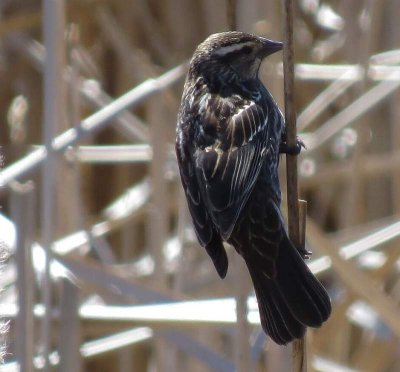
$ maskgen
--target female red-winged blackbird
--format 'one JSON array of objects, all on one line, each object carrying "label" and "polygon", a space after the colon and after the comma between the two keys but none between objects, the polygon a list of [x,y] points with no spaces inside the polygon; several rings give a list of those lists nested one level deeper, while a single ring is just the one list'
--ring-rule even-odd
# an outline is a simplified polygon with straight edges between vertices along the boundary
[{"label": "female red-winged blackbird", "polygon": [[211,257],[220,277],[225,277],[228,266],[227,256],[222,242],[227,240],[245,260],[254,285],[263,329],[277,344],[285,344],[303,335],[307,326],[318,327],[329,318],[331,310],[330,299],[324,288],[308,269],[301,256],[308,253],[294,247],[288,237],[280,210],[281,197],[278,176],[279,152],[300,153],[301,140],[294,149],[285,144],[285,126],[283,117],[273,98],[257,77],[262,59],[283,48],[281,43],[241,32],[225,32],[212,35],[199,45],[192,58],[184,89],[177,125],[176,150],[182,182],[198,240]]}]

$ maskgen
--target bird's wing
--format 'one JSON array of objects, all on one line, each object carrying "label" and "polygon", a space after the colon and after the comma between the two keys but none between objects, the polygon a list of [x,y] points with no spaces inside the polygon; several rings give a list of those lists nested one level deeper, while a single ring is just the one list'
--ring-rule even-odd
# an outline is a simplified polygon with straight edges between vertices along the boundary
[{"label": "bird's wing", "polygon": [[[177,140],[176,148],[177,158],[179,164],[180,174],[190,213],[192,217],[195,232],[200,243],[206,250],[208,254],[212,259],[218,273],[221,278],[225,277],[228,267],[228,260],[221,238],[214,225],[205,205],[198,183],[194,168],[193,160],[187,151],[187,147],[182,142],[186,141],[182,138]],[[182,132],[182,136],[186,135]]]},{"label": "bird's wing", "polygon": [[195,172],[193,163],[191,158],[185,154],[185,149],[177,143],[176,150],[179,166],[181,178],[187,201],[190,213],[192,217],[196,234],[201,245],[204,246],[210,242],[212,238],[212,229],[213,225],[210,217],[208,213],[200,191]]},{"label": "bird's wing", "polygon": [[254,101],[244,101],[239,110],[230,100],[215,97],[216,102],[209,101],[210,108],[204,118],[205,126],[210,125],[209,121],[218,120],[212,107],[218,107],[218,112],[225,113],[234,106],[236,110],[223,127],[218,129],[218,136],[212,145],[197,149],[194,155],[195,159],[197,179],[203,192],[208,211],[224,240],[228,239],[234,227],[238,217],[251,192],[267,154],[271,150],[269,136],[271,124],[267,121],[277,119],[273,114],[269,115],[268,106]]}]

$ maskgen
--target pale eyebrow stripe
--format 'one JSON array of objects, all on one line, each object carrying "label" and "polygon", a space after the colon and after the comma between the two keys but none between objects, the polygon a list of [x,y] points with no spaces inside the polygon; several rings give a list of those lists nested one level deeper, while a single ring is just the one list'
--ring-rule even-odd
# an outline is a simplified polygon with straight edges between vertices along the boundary
[{"label": "pale eyebrow stripe", "polygon": [[246,43],[235,44],[222,47],[218,48],[214,53],[219,56],[223,56],[228,54],[239,50],[246,46],[251,46],[254,44],[250,42],[244,42]]}]

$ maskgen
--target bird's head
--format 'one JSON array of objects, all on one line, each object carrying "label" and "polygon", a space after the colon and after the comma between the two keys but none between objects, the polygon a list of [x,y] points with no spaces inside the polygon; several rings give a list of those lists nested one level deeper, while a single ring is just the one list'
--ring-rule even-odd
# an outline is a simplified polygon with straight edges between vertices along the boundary
[{"label": "bird's head", "polygon": [[213,79],[217,78],[221,81],[227,81],[228,83],[234,79],[242,81],[257,78],[259,68],[262,60],[266,57],[282,49],[283,43],[246,33],[234,31],[235,32],[224,32],[211,35],[203,42],[198,46],[192,58],[190,70],[195,75],[201,75],[206,78]]}]

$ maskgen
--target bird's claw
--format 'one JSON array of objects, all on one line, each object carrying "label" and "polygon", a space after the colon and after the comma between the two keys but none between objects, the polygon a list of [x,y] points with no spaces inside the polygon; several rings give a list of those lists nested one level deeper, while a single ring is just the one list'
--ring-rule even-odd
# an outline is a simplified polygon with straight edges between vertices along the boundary
[{"label": "bird's claw", "polygon": [[309,259],[310,259],[310,258],[312,254],[312,252],[307,250],[306,248],[302,247],[296,247],[298,252],[304,260]]},{"label": "bird's claw", "polygon": [[289,146],[285,140],[285,142],[281,142],[279,150],[280,153],[288,154],[291,155],[296,156],[300,154],[302,148],[306,149],[306,147],[304,143],[301,139],[297,137],[296,140],[296,144],[293,146]]}]

